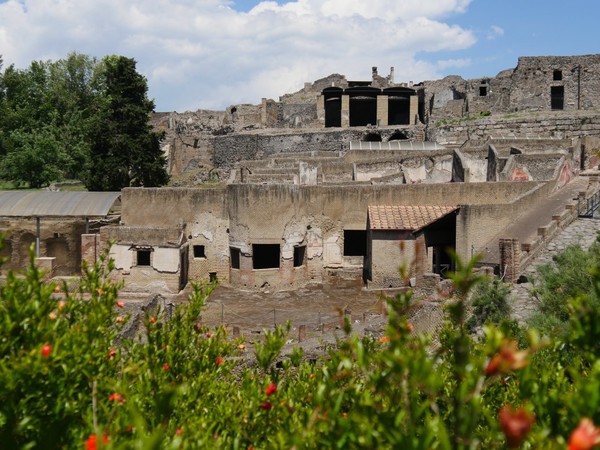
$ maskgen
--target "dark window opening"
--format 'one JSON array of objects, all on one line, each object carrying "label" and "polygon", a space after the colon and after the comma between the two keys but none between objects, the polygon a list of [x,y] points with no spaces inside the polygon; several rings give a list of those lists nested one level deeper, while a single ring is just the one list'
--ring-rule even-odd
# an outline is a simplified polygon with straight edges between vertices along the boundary
[{"label": "dark window opening", "polygon": [[151,264],[151,251],[149,250],[137,250],[137,266],[150,266]]},{"label": "dark window opening", "polygon": [[294,247],[294,267],[300,267],[304,265],[306,253],[306,246],[297,246],[299,247]]},{"label": "dark window opening", "polygon": [[553,73],[553,80],[556,81],[560,81],[563,79],[563,75],[561,70],[554,70]]},{"label": "dark window opening", "polygon": [[280,244],[253,244],[253,269],[265,269],[280,268]]},{"label": "dark window opening", "polygon": [[376,133],[368,133],[363,137],[363,141],[366,142],[381,142],[382,140],[382,138],[380,134]]},{"label": "dark window opening", "polygon": [[193,248],[193,252],[194,258],[206,258],[205,251],[205,246],[203,245],[194,245]]},{"label": "dark window opening", "polygon": [[564,110],[564,86],[552,86],[551,89],[551,110]]},{"label": "dark window opening", "polygon": [[241,249],[237,248],[230,247],[230,256],[231,268],[234,269],[240,269],[240,250]]},{"label": "dark window opening", "polygon": [[480,86],[479,89],[479,96],[483,97],[487,96],[488,92],[488,90],[487,86]]},{"label": "dark window opening", "polygon": [[366,256],[367,252],[367,234],[366,230],[344,230],[344,256]]},{"label": "dark window opening", "polygon": [[209,272],[209,280],[211,283],[215,283],[218,282],[217,272]]}]

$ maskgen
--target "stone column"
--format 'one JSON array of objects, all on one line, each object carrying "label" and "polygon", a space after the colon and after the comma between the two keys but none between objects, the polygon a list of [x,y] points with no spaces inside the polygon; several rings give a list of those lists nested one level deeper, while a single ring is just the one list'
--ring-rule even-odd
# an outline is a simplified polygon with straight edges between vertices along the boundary
[{"label": "stone column", "polygon": [[377,95],[377,126],[388,126],[388,107],[389,97],[386,95]]},{"label": "stone column", "polygon": [[350,121],[350,106],[349,95],[342,95],[341,100],[341,127],[343,128],[347,128],[351,125],[349,125]]},{"label": "stone column", "polygon": [[98,245],[97,240],[97,234],[81,234],[81,261],[91,267],[95,264],[97,256],[97,249]]},{"label": "stone column", "polygon": [[409,110],[410,124],[413,125],[418,123],[418,96],[414,95],[410,97],[410,105]]},{"label": "stone column", "polygon": [[325,100],[323,95],[319,95],[317,98],[317,102],[316,106],[317,112],[317,119],[318,123],[321,128],[325,128],[326,119],[325,116]]},{"label": "stone column", "polygon": [[518,278],[520,271],[520,261],[521,257],[520,244],[518,239],[512,239],[500,239],[499,243],[500,257],[500,277],[504,276],[504,280],[507,282],[514,283]]}]

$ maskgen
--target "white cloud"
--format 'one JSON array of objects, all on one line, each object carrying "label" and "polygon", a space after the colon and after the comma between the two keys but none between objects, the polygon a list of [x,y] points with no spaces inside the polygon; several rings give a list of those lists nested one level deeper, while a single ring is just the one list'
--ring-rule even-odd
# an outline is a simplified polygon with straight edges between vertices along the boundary
[{"label": "white cloud", "polygon": [[487,40],[491,40],[495,39],[504,35],[504,29],[498,26],[494,25],[492,25],[489,30],[487,36]]},{"label": "white cloud", "polygon": [[6,65],[13,63],[18,67],[27,67],[32,60],[64,58],[71,50],[98,57],[118,53],[138,60],[138,70],[148,78],[151,97],[156,97],[157,109],[162,111],[207,108],[221,109],[230,104],[245,102],[258,103],[262,97],[275,98],[300,89],[305,81],[311,81],[335,72],[356,79],[370,78],[370,66],[395,67],[395,80],[400,81],[434,79],[449,62],[427,63],[416,57],[421,52],[455,51],[470,47],[476,41],[472,31],[444,22],[444,17],[465,11],[471,0],[299,0],[280,5],[272,1],[261,2],[247,13],[235,11],[227,0],[22,0],[0,3],[0,52]]}]

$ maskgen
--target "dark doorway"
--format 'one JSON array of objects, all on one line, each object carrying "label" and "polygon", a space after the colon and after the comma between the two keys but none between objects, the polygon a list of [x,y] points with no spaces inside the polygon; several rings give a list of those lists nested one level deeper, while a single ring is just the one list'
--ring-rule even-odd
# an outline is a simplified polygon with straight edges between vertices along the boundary
[{"label": "dark doorway", "polygon": [[388,125],[410,125],[410,99],[406,97],[389,96],[388,99]]},{"label": "dark doorway", "polygon": [[63,276],[71,274],[68,266],[69,264],[69,256],[68,245],[65,238],[57,237],[46,240],[46,256],[55,258],[55,267],[54,265],[55,275]]},{"label": "dark doorway", "polygon": [[341,127],[341,113],[343,89],[336,87],[330,87],[325,89],[321,92],[324,98],[325,118],[325,127]]},{"label": "dark doorway", "polygon": [[367,252],[367,230],[344,230],[344,256],[366,256]]},{"label": "dark doorway", "polygon": [[306,253],[306,246],[297,246],[299,247],[294,247],[294,267],[300,267],[304,265]]},{"label": "dark doorway", "polygon": [[377,95],[381,92],[380,89],[369,87],[356,87],[352,88],[348,88],[346,92],[349,96],[349,118],[350,126],[358,126],[377,125]]},{"label": "dark doorway", "polygon": [[179,288],[180,290],[184,289],[188,281],[188,272],[189,264],[188,249],[186,248],[180,252],[180,271]]},{"label": "dark doorway", "polygon": [[238,248],[230,247],[230,260],[231,268],[234,269],[240,269],[240,249]]},{"label": "dark doorway", "polygon": [[271,269],[280,267],[280,244],[253,244],[253,269]]},{"label": "dark doorway", "polygon": [[341,98],[332,98],[325,101],[325,127],[341,127]]},{"label": "dark doorway", "polygon": [[564,86],[551,86],[551,110],[564,110]]}]

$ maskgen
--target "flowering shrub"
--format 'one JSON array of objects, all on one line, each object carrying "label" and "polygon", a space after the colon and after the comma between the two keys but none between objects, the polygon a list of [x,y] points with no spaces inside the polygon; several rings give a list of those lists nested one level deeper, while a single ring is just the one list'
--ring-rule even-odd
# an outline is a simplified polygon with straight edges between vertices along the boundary
[{"label": "flowering shrub", "polygon": [[[233,341],[225,328],[208,329],[198,321],[210,287],[196,286],[189,302],[175,310],[168,321],[162,311],[152,311],[144,321],[144,339],[123,340],[118,333],[129,318],[118,313],[124,305],[117,300],[118,288],[106,278],[113,265],[104,255],[97,265],[86,269],[79,288],[72,293],[64,286],[46,284],[33,264],[21,277],[9,272],[0,291],[0,448],[86,448],[90,449],[147,448],[187,449],[206,448],[365,448],[440,449],[549,448],[590,449],[600,446],[600,431],[594,423],[600,423],[600,312],[587,296],[577,297],[566,306],[570,313],[563,340],[542,338],[533,331],[485,327],[485,337],[476,341],[469,333],[467,306],[469,292],[480,282],[471,264],[457,264],[457,271],[452,277],[460,296],[448,301],[448,318],[436,346],[425,336],[414,335],[405,315],[412,301],[411,294],[402,294],[387,300],[389,322],[382,340],[356,336],[346,323],[347,334],[317,362],[306,361],[299,349],[282,359],[281,350],[286,340],[286,328],[271,330],[250,356],[244,341]],[[600,289],[600,274],[592,270],[595,289]]]}]

